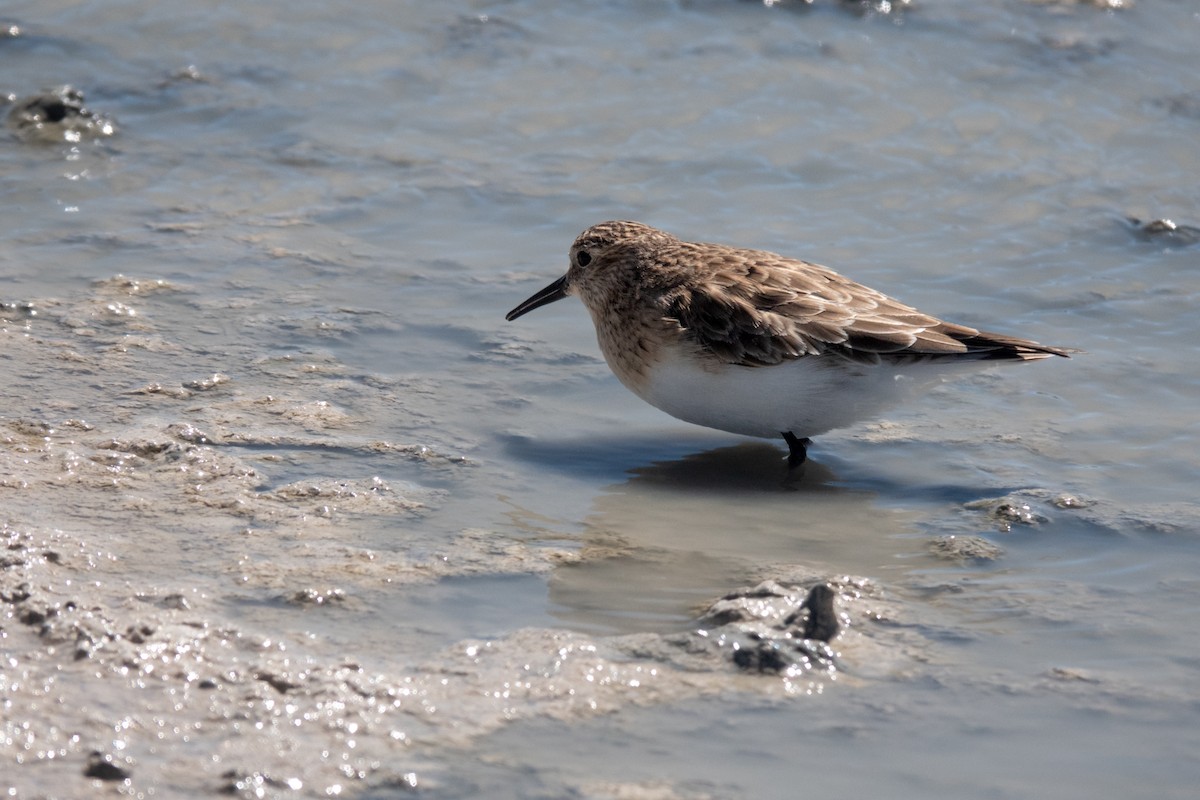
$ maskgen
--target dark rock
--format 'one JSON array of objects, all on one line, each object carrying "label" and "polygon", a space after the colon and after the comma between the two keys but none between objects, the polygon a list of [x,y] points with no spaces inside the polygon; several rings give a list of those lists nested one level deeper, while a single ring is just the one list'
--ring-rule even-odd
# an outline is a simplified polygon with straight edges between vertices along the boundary
[{"label": "dark rock", "polygon": [[1162,218],[1146,221],[1142,221],[1136,218],[1131,217],[1127,219],[1138,237],[1150,241],[1179,246],[1188,246],[1200,242],[1200,227],[1184,224],[1179,224],[1170,219]]},{"label": "dark rock", "polygon": [[43,612],[33,609],[27,609],[20,614],[18,618],[21,623],[27,625],[40,625],[46,621],[47,615]]},{"label": "dark rock", "polygon": [[104,754],[98,751],[94,751],[89,755],[88,764],[83,775],[87,777],[94,778],[105,781],[124,781],[130,779],[131,773],[127,768],[115,763],[114,757],[110,754]]},{"label": "dark rock", "polygon": [[763,673],[779,673],[789,668],[792,664],[792,660],[785,655],[777,643],[762,641],[746,647],[739,647],[733,654],[733,661],[739,667],[745,670]]},{"label": "dark rock", "polygon": [[235,770],[228,770],[220,776],[225,782],[219,789],[220,793],[232,795],[256,797],[266,796],[268,789],[281,789],[288,788],[286,783],[260,772],[253,772],[245,773]]},{"label": "dark rock", "polygon": [[282,694],[286,694],[289,691],[297,688],[301,685],[281,676],[270,673],[258,673],[256,676],[258,680],[264,681]]},{"label": "dark rock", "polygon": [[70,86],[62,86],[28,97],[18,98],[9,112],[7,119],[8,125],[26,140],[61,141],[77,142],[83,139],[96,139],[113,135],[116,129],[112,120],[87,108],[84,104],[84,94]]},{"label": "dark rock", "polygon": [[827,642],[832,640],[840,630],[840,625],[834,605],[836,593],[832,587],[827,584],[818,584],[811,589],[802,606],[808,610],[808,616],[805,622],[803,634],[805,639],[813,639]]},{"label": "dark rock", "polygon": [[27,600],[31,597],[30,585],[27,583],[22,583],[9,593],[0,593],[0,599],[13,604],[21,603]]}]

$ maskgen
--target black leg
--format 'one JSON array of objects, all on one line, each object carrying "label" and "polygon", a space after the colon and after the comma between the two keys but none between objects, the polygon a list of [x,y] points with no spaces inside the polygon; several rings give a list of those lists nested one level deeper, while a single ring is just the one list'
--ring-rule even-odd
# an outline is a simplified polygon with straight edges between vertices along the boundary
[{"label": "black leg", "polygon": [[807,458],[807,446],[811,444],[810,438],[799,438],[790,432],[783,432],[782,435],[789,448],[788,466],[793,469],[799,466],[805,462]]}]

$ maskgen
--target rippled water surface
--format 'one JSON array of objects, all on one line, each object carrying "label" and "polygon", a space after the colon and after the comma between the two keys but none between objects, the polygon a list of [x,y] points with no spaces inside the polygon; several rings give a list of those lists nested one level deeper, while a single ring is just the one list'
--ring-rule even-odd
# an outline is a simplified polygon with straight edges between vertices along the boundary
[{"label": "rippled water surface", "polygon": [[[129,796],[431,797],[786,798],[815,793],[894,797],[1192,797],[1199,780],[1200,659],[1194,610],[1200,600],[1199,399],[1200,191],[1200,9],[1194,2],[742,2],[229,4],[14,1],[0,8],[0,90],[10,96],[0,137],[0,535],[0,786],[16,797]],[[603,365],[586,312],[572,299],[506,324],[504,313],[565,270],[567,246],[583,227],[610,218],[639,219],[687,238],[759,247],[819,261],[941,317],[1085,351],[1076,357],[966,377],[881,420],[818,438],[803,476],[786,476],[781,443],[743,439],[677,422],[629,395]],[[705,608],[761,581],[803,586],[831,580],[846,623],[835,667],[779,674],[738,669],[729,643],[757,628],[720,628]],[[69,84],[116,133],[17,124],[27,98]]]}]

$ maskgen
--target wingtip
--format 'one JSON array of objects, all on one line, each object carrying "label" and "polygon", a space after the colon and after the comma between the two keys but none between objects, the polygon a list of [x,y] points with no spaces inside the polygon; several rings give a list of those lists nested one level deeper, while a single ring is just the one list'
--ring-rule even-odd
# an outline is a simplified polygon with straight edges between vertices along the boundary
[{"label": "wingtip", "polygon": [[1036,345],[1037,351],[1035,358],[1043,358],[1052,356],[1056,356],[1066,358],[1071,358],[1072,354],[1085,354],[1086,351],[1075,348],[1068,348],[1045,346],[1039,344]]}]

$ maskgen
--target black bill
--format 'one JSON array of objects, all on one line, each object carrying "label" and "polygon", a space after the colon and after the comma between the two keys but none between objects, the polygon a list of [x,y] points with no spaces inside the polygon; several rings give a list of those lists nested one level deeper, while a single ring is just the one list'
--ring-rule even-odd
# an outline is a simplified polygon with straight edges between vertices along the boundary
[{"label": "black bill", "polygon": [[565,275],[524,301],[506,315],[506,321],[512,321],[530,311],[561,299],[567,296],[567,276]]}]

